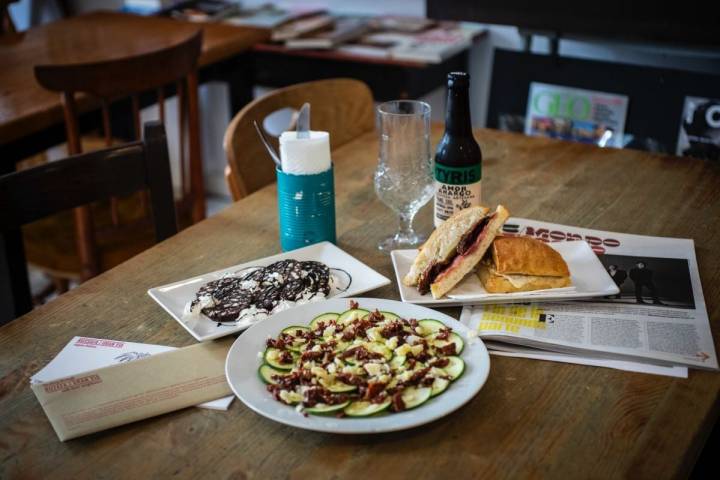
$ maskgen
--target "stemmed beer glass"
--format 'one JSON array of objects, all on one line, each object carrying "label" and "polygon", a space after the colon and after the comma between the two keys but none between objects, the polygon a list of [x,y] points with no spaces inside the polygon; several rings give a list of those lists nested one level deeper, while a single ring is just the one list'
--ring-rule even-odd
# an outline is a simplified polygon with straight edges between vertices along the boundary
[{"label": "stemmed beer glass", "polygon": [[412,225],[413,219],[419,209],[431,199],[434,193],[429,134],[430,128],[430,107],[426,102],[407,100],[383,102],[377,109],[380,138],[380,148],[378,165],[374,177],[375,191],[381,201],[397,213],[399,217],[399,227],[395,234],[379,243],[378,248],[384,251],[402,248],[410,248],[418,246],[425,238],[414,231]]}]

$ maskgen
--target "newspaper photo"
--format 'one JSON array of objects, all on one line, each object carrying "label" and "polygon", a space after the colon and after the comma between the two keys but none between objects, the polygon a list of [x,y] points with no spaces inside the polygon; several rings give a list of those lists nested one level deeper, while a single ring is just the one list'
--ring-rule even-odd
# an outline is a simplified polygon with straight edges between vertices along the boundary
[{"label": "newspaper photo", "polygon": [[542,136],[597,145],[603,147],[623,148],[623,139],[628,103],[628,96],[535,82],[531,82],[529,92],[524,131],[525,135]]},{"label": "newspaper photo", "polygon": [[500,305],[481,305],[464,308],[461,320],[478,331],[480,337],[487,340],[588,357],[651,363],[662,366],[681,366],[718,370],[718,364],[698,270],[693,240],[644,236],[585,229],[518,218],[510,218],[503,228],[503,234],[529,236],[546,242],[587,241],[621,291],[614,295],[577,301]]}]

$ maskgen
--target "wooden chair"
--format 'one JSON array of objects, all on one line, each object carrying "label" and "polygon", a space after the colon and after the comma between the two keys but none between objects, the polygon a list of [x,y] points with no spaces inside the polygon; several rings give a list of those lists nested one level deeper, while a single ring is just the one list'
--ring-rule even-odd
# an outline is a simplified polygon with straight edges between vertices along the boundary
[{"label": "wooden chair", "polygon": [[276,90],[248,104],[233,118],[225,133],[224,146],[228,162],[226,177],[233,199],[237,200],[275,181],[274,167],[258,137],[252,122],[257,121],[261,128],[266,117],[277,110],[289,107],[297,110],[306,102],[311,103],[311,126],[313,130],[329,131],[330,135],[331,149],[337,148],[360,135],[373,130],[375,126],[373,97],[369,88],[363,82],[352,79],[327,79],[299,84]]},{"label": "wooden chair", "polygon": [[[205,218],[205,206],[200,140],[196,69],[202,42],[202,32],[198,31],[186,40],[172,47],[136,56],[114,60],[81,64],[35,66],[35,75],[38,82],[48,90],[60,92],[63,105],[69,154],[79,154],[82,150],[78,121],[77,93],[97,98],[101,107],[103,139],[106,146],[113,144],[110,104],[117,100],[130,98],[135,139],[140,139],[140,94],[156,91],[160,120],[165,123],[164,99],[169,86],[176,91],[179,106],[180,154],[180,190],[177,202],[178,222],[183,227]],[[31,224],[23,229],[27,257],[29,262],[54,278],[65,281],[59,283],[60,292],[66,288],[66,279],[85,280],[124,261],[152,245],[153,239],[147,208],[147,193],[124,199],[113,198],[108,202],[97,205],[77,207],[72,215],[65,213]]]},{"label": "wooden chair", "polygon": [[0,0],[0,36],[7,34],[11,34],[16,33],[16,28],[14,24],[13,20],[9,12],[9,5],[18,1],[19,0]]},{"label": "wooden chair", "polygon": [[145,188],[149,189],[149,197],[153,220],[155,240],[159,242],[175,234],[177,227],[166,139],[163,125],[157,122],[150,122],[144,126],[144,140],[103,150],[71,157],[0,177],[0,239],[0,325],[32,309],[25,256],[20,234],[20,227],[52,214],[115,195],[124,195]]}]

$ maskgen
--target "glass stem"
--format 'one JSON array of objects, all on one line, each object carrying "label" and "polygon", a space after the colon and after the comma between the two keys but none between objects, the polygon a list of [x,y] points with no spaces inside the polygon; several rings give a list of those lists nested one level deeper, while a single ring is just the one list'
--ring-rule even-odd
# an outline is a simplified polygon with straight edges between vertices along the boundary
[{"label": "glass stem", "polygon": [[397,236],[399,238],[404,238],[406,239],[412,237],[414,233],[412,225],[414,214],[399,214],[399,224]]}]

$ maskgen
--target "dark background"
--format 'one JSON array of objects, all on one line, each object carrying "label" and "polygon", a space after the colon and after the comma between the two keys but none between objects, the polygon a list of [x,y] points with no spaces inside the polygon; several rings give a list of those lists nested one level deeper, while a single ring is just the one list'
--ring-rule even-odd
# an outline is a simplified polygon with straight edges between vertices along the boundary
[{"label": "dark background", "polygon": [[427,0],[427,17],[438,19],[459,19],[476,22],[518,26],[523,29],[547,32],[567,36],[587,36],[617,40],[648,41],[681,45],[720,46],[718,27],[720,23],[720,9],[717,0],[656,1],[630,0],[609,0],[593,1],[559,0]]}]

